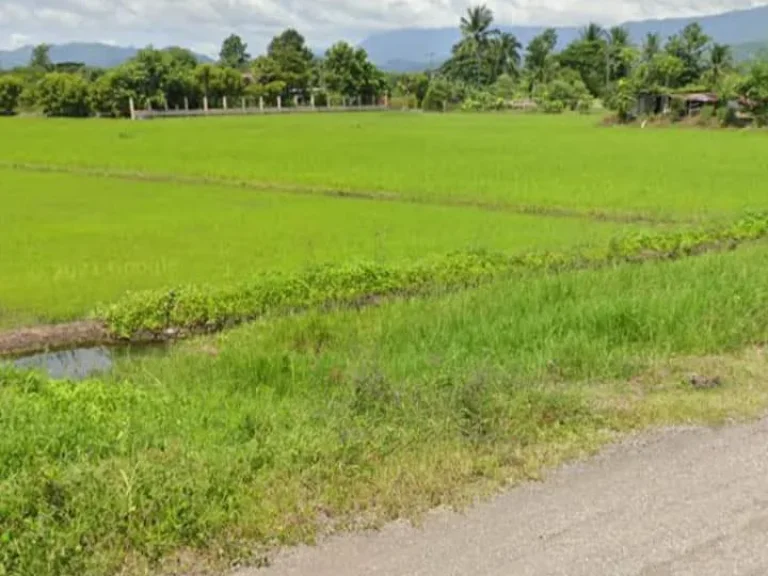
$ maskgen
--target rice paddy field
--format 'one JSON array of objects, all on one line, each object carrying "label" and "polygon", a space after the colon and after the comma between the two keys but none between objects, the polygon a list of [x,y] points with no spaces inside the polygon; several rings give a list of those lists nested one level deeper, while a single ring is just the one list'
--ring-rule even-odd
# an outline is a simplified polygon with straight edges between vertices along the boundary
[{"label": "rice paddy field", "polygon": [[[278,547],[314,541],[324,534],[418,515],[437,505],[455,505],[541,474],[564,459],[581,457],[628,432],[656,425],[721,422],[763,414],[768,404],[762,343],[768,338],[768,138],[761,132],[605,128],[596,117],[395,113],[180,120],[144,122],[1,119],[0,137],[0,336],[86,318],[119,339],[184,329],[192,337],[159,350],[121,353],[109,370],[76,382],[0,363],[0,575],[225,574],[233,564],[264,564]],[[721,383],[704,391],[690,385],[692,371]]]},{"label": "rice paddy field", "polygon": [[637,212],[686,218],[737,213],[766,207],[764,176],[768,168],[763,135],[758,132],[723,131],[715,137],[703,136],[700,130],[667,131],[612,128],[596,129],[596,117],[486,116],[453,116],[372,114],[209,119],[204,125],[193,120],[126,123],[81,123],[64,120],[31,120],[2,126],[0,158],[4,164],[24,164],[217,179],[302,189],[389,193],[403,198],[437,202],[461,201],[515,206],[560,207],[583,211]]}]

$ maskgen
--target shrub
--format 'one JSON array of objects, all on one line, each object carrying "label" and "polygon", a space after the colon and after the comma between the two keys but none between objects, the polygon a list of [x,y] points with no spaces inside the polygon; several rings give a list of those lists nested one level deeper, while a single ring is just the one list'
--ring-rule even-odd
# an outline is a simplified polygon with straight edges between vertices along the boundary
[{"label": "shrub", "polygon": [[701,126],[711,126],[716,118],[716,111],[714,106],[708,105],[702,108],[697,118],[697,124]]},{"label": "shrub", "polygon": [[579,113],[587,115],[592,112],[593,104],[593,100],[590,98],[584,98],[579,100],[576,108]]},{"label": "shrub", "polygon": [[390,98],[389,102],[389,106],[394,109],[412,110],[418,108],[418,98],[414,95],[405,95],[401,96],[394,96]]},{"label": "shrub", "polygon": [[717,112],[717,117],[719,124],[723,127],[729,127],[736,126],[738,122],[737,112],[733,107],[729,106],[719,108]]},{"label": "shrub", "polygon": [[79,74],[49,73],[39,83],[37,89],[38,102],[46,116],[51,116],[85,117],[91,115],[91,98],[89,86],[86,80]]},{"label": "shrub", "polygon": [[8,75],[0,76],[0,113],[11,113],[15,111],[19,105],[22,92],[24,88],[22,82],[14,76]]},{"label": "shrub", "polygon": [[549,114],[559,114],[563,113],[566,107],[563,101],[557,100],[546,100],[541,103],[541,109],[544,113]]},{"label": "shrub", "polygon": [[679,98],[673,97],[670,103],[670,115],[672,120],[676,121],[680,120],[686,116],[687,112],[686,104],[683,100]]},{"label": "shrub", "polygon": [[247,281],[222,287],[194,286],[129,293],[119,301],[97,311],[96,317],[104,321],[113,335],[125,338],[147,333],[160,335],[168,328],[208,331],[236,324],[272,313],[281,313],[317,307],[354,305],[373,297],[420,294],[432,291],[467,287],[510,275],[516,271],[561,270],[658,258],[668,259],[692,254],[706,249],[765,237],[768,232],[768,215],[756,215],[714,228],[654,234],[637,234],[615,239],[606,250],[565,252],[531,253],[513,256],[484,253],[457,253],[441,258],[435,258],[404,267],[378,264],[361,264],[338,267],[328,266],[294,274],[266,274]]}]

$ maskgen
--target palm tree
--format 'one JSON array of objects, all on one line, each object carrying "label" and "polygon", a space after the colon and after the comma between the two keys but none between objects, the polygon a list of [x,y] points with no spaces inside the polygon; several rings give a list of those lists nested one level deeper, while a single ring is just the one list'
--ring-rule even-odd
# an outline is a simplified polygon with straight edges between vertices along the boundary
[{"label": "palm tree", "polygon": [[493,22],[493,11],[484,4],[468,8],[466,15],[461,18],[460,23],[460,29],[463,37],[462,44],[469,45],[475,54],[476,74],[476,82],[481,83],[481,54],[488,44],[489,37],[498,32],[490,28]]},{"label": "palm tree", "polygon": [[643,43],[643,60],[646,62],[650,62],[661,50],[661,36],[657,33],[648,33]]},{"label": "palm tree", "polygon": [[518,40],[513,34],[501,32],[493,38],[491,40],[492,53],[494,70],[494,78],[501,74],[507,74],[514,77],[518,74],[521,61],[520,50],[522,46]]},{"label": "palm tree", "polygon": [[466,15],[461,18],[460,23],[460,29],[464,38],[471,38],[479,45],[485,43],[491,31],[490,27],[493,22],[493,11],[484,4],[468,8]]},{"label": "palm tree", "polygon": [[630,38],[628,30],[622,26],[614,26],[609,31],[610,42],[612,46],[619,48],[627,47],[630,43]]},{"label": "palm tree", "polygon": [[585,42],[599,42],[603,39],[605,35],[605,31],[603,27],[596,23],[592,22],[582,29],[580,35],[580,39]]},{"label": "palm tree", "polygon": [[714,43],[711,47],[709,61],[709,68],[712,81],[715,86],[725,73],[732,67],[733,59],[731,47],[727,45]]}]

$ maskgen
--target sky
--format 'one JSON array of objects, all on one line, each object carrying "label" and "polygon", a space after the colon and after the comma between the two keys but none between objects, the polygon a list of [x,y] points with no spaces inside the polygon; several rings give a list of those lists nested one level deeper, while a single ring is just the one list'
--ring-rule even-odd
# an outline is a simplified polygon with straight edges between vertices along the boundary
[{"label": "sky", "polygon": [[[223,38],[232,33],[241,34],[253,54],[262,51],[271,37],[287,27],[297,28],[315,48],[323,48],[340,39],[356,42],[373,32],[394,28],[454,26],[471,1],[465,0],[0,0],[0,50],[44,42],[55,43],[74,41],[101,42],[126,46],[154,46],[181,45],[205,54],[216,55]],[[487,0],[487,5],[495,11],[497,23],[511,25],[580,25],[593,20],[603,24],[613,24],[630,20],[711,14],[765,4],[759,0]]]}]

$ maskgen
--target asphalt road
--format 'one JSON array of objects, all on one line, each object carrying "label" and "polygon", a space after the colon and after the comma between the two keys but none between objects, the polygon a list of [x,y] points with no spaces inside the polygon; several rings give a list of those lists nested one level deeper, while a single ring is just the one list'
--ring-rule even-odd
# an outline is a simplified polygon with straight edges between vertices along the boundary
[{"label": "asphalt road", "polygon": [[707,576],[711,575],[768,576],[768,419],[748,425],[723,428],[671,430],[638,437],[613,447],[596,458],[555,471],[542,483],[523,485],[460,514],[443,511],[431,513],[419,529],[404,523],[393,524],[378,532],[337,536],[316,547],[301,547],[278,555],[269,569],[240,571],[237,576],[531,576],[624,576]]}]

